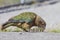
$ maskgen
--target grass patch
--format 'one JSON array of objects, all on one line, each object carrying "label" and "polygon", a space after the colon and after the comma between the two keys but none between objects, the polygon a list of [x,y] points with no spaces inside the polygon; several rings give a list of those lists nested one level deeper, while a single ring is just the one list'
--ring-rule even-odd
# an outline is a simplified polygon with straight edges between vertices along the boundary
[{"label": "grass patch", "polygon": [[60,29],[55,28],[57,29],[52,29],[47,32],[49,32],[60,33]]}]

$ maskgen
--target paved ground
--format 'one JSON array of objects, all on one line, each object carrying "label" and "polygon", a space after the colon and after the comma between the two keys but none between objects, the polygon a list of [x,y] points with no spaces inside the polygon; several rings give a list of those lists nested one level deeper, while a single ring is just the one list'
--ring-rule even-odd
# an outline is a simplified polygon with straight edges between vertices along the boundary
[{"label": "paved ground", "polygon": [[60,33],[0,33],[0,40],[60,40]]}]

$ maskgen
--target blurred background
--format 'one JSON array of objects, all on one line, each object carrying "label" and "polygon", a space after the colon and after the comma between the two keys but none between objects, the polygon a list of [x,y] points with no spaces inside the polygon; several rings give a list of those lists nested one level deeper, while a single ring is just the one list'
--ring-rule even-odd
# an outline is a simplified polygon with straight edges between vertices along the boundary
[{"label": "blurred background", "polygon": [[0,15],[2,13],[9,12],[17,10],[21,10],[25,9],[34,8],[42,6],[54,4],[60,1],[60,0],[0,0]]},{"label": "blurred background", "polygon": [[44,3],[51,2],[49,3],[54,2],[60,1],[58,0],[0,0],[0,7],[2,7],[14,5],[25,5],[23,4],[28,5],[26,4],[30,5],[29,4],[37,3],[41,3],[46,2]]}]

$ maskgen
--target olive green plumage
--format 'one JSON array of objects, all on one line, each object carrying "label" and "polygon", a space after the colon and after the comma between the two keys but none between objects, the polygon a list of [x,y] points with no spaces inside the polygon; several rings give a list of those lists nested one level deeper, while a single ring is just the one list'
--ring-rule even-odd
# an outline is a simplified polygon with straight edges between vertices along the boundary
[{"label": "olive green plumage", "polygon": [[[20,29],[24,30],[26,32],[31,32],[31,28],[34,32],[36,31],[37,31],[37,28],[38,30],[43,32],[44,31],[46,26],[46,22],[39,16],[36,14],[32,12],[24,12],[22,13],[21,13],[18,15],[11,18],[5,23],[1,26],[3,26],[2,29],[2,30],[6,30],[4,29],[8,30],[6,29],[11,26],[15,26],[19,28]],[[36,28],[32,29],[34,25],[35,26],[38,27]],[[16,30],[15,31],[16,33]],[[19,31],[20,33],[20,30]],[[10,32],[10,31],[9,30],[9,32]],[[35,31],[34,31],[34,30],[35,30]]]},{"label": "olive green plumage", "polygon": [[36,14],[32,12],[26,12],[22,13],[10,19],[11,20],[13,20],[11,22],[15,20],[17,23],[17,21],[20,22],[30,22],[35,18]]}]

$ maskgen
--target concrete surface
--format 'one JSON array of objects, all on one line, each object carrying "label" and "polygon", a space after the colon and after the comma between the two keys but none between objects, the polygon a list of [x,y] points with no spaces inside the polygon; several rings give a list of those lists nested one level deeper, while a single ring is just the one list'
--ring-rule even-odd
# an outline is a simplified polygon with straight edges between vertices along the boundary
[{"label": "concrete surface", "polygon": [[9,32],[11,33],[0,33],[0,40],[60,40],[60,33],[17,33],[13,32],[15,33]]}]

